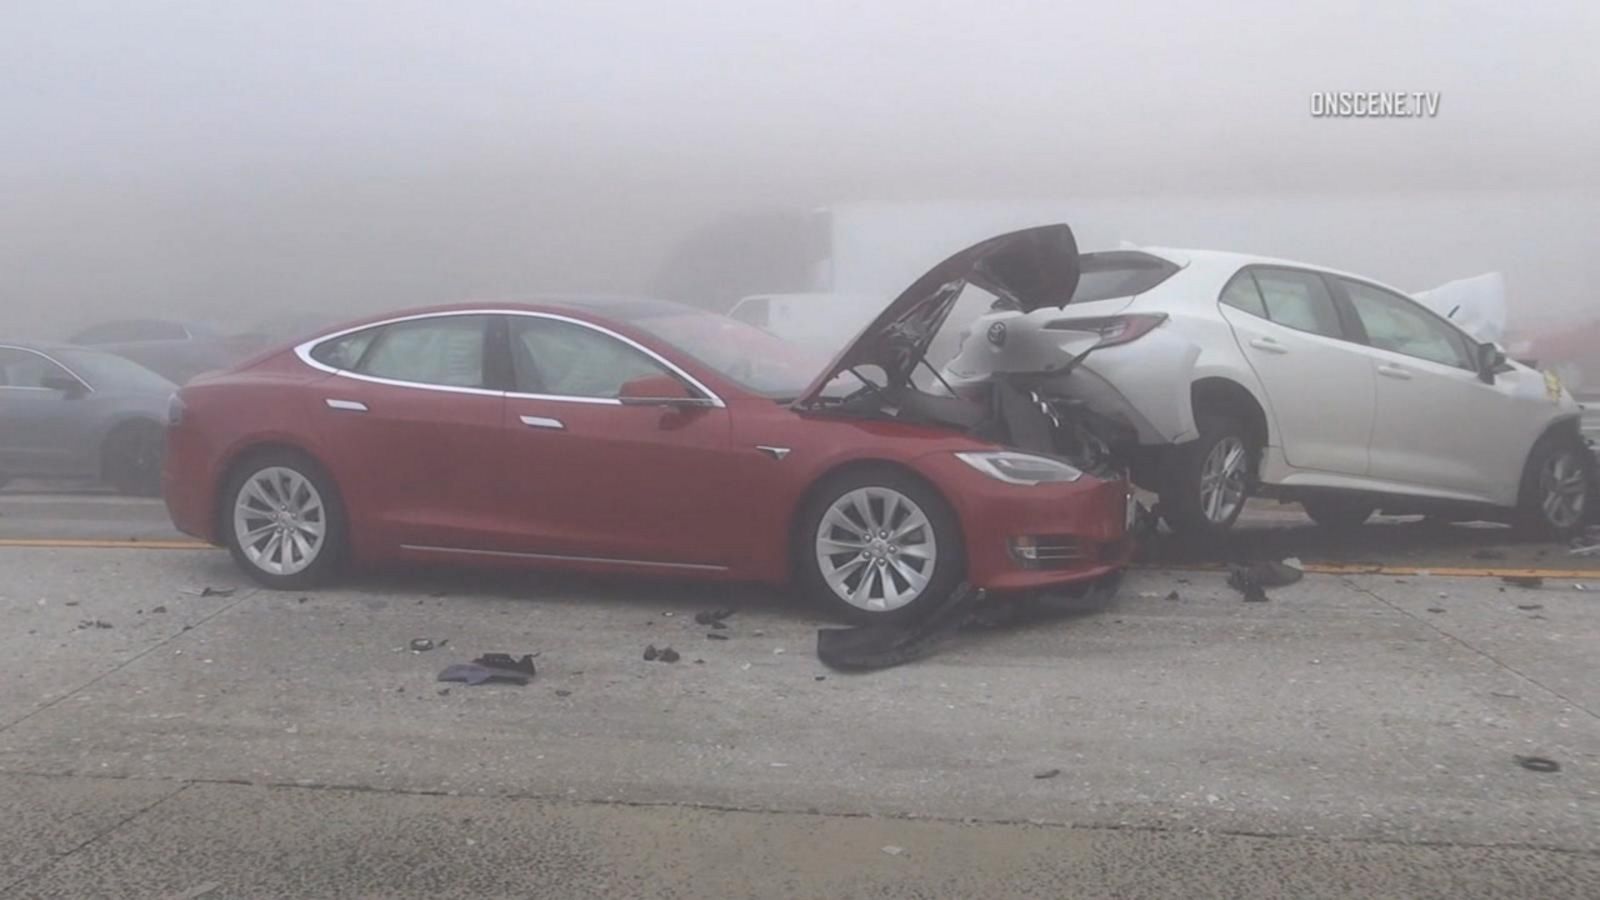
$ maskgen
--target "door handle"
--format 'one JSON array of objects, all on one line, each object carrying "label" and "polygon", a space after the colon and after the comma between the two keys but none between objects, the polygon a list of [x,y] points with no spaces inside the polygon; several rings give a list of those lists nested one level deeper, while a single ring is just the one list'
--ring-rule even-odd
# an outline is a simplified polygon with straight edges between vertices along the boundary
[{"label": "door handle", "polygon": [[1412,375],[1409,370],[1398,366],[1384,364],[1377,367],[1377,372],[1384,376],[1400,380],[1412,380]]},{"label": "door handle", "polygon": [[330,398],[325,398],[325,403],[330,409],[354,412],[368,412],[368,407],[363,403],[358,401]]},{"label": "door handle", "polygon": [[1286,354],[1288,350],[1272,338],[1266,337],[1258,337],[1249,341],[1251,347],[1264,351],[1279,354]]},{"label": "door handle", "polygon": [[553,430],[564,430],[565,426],[560,420],[554,418],[537,416],[521,416],[520,419],[523,424],[529,427],[534,428]]}]

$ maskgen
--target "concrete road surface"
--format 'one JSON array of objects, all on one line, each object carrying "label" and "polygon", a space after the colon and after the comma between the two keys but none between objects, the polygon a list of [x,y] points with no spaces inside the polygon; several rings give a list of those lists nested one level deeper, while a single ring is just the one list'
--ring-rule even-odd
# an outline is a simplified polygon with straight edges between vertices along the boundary
[{"label": "concrete road surface", "polygon": [[[1137,897],[1592,897],[1600,895],[1600,599],[1565,580],[1527,591],[1482,578],[1317,575],[1248,604],[1211,572],[1137,571],[1109,608],[1069,610],[1025,626],[965,631],[929,660],[869,676],[832,674],[813,658],[816,621],[804,606],[764,591],[444,572],[369,576],[330,590],[289,595],[252,589],[220,551],[0,547],[0,881],[4,897]],[[440,685],[436,672],[486,650],[538,654],[539,676],[527,687]],[[722,642],[692,621],[695,611],[735,606]],[[642,660],[647,643],[681,651],[677,665]],[[1553,759],[1559,772],[1525,769],[1522,757]],[[406,649],[419,636],[442,645],[422,654]]]}]

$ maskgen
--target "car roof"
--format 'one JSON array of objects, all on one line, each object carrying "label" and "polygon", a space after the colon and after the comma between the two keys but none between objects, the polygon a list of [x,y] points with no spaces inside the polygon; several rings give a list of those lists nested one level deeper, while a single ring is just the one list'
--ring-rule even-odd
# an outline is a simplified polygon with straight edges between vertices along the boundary
[{"label": "car roof", "polygon": [[1228,251],[1146,246],[1131,248],[1160,257],[1197,273],[1203,273],[1225,279],[1243,267],[1253,265],[1278,266],[1310,270],[1378,285],[1410,297],[1407,292],[1366,275],[1333,268],[1319,264],[1260,255]]},{"label": "car roof", "polygon": [[671,301],[636,296],[575,294],[571,295],[547,295],[533,301],[489,299],[391,310],[354,319],[323,329],[307,340],[317,341],[328,335],[358,330],[364,327],[407,318],[457,313],[488,312],[521,312],[587,316],[591,318],[611,320],[624,324],[631,319],[697,312],[715,315],[712,311]]}]

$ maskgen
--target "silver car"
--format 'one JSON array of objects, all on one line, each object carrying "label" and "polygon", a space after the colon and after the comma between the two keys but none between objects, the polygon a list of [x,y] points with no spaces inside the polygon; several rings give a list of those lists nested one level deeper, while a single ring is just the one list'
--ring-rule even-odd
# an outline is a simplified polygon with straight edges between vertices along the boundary
[{"label": "silver car", "polygon": [[0,486],[12,478],[97,478],[130,495],[159,494],[167,406],[176,388],[172,382],[122,357],[70,345],[0,341]]}]

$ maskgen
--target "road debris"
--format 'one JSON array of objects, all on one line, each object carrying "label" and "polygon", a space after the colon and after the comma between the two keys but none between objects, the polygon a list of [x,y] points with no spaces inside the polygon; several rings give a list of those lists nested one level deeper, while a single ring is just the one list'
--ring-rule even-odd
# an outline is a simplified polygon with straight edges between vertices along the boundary
[{"label": "road debris", "polygon": [[434,650],[435,644],[432,640],[425,638],[415,638],[410,641],[409,646],[413,652],[424,652]]},{"label": "road debris", "polygon": [[168,612],[168,608],[164,605],[159,605],[154,607],[150,610],[151,614],[164,614]]},{"label": "road debris", "polygon": [[1513,586],[1532,589],[1541,587],[1544,583],[1544,578],[1540,576],[1530,576],[1508,575],[1502,577],[1502,581]]},{"label": "road debris", "polygon": [[700,625],[710,625],[714,627],[727,627],[719,624],[737,611],[733,609],[718,609],[718,610],[698,612],[694,617],[694,621]]},{"label": "road debris", "polygon": [[712,632],[705,635],[707,639],[722,641],[725,641],[730,639],[728,635],[714,632]]},{"label": "road debris", "polygon": [[437,681],[463,682],[471,686],[496,681],[524,685],[535,677],[534,654],[526,654],[518,659],[504,653],[486,653],[467,664],[451,664],[437,676]]},{"label": "road debris", "polygon": [[1173,590],[1167,594],[1165,598],[1168,601],[1181,601],[1182,598],[1177,590]]},{"label": "road debris", "polygon": [[893,856],[899,856],[905,852],[904,848],[896,846],[890,845],[881,848],[883,853]]},{"label": "road debris", "polygon": [[1061,774],[1060,768],[1053,768],[1034,773],[1034,779],[1042,780],[1054,778]]},{"label": "road debris", "polygon": [[184,592],[201,597],[231,597],[238,589],[233,587],[223,588],[217,588],[209,586],[205,586],[197,591],[192,589]]},{"label": "road debris", "polygon": [[844,671],[867,671],[892,667],[923,657],[956,632],[969,618],[976,604],[985,596],[983,592],[963,582],[920,620],[906,624],[875,624],[849,628],[824,628],[817,631],[817,656],[827,667]]},{"label": "road debris", "polygon": [[669,647],[662,650],[659,656],[659,661],[667,663],[676,663],[681,659],[680,653]]},{"label": "road debris", "polygon": [[648,644],[644,650],[642,658],[646,661],[654,661],[658,658],[659,652],[653,644]]},{"label": "road debris", "polygon": [[554,692],[557,697],[570,697],[574,693],[570,690],[564,689],[558,689]]},{"label": "road debris", "polygon": [[1540,610],[1544,608],[1542,604],[1519,604],[1516,608],[1520,610],[1529,611]]},{"label": "road debris", "polygon": [[1444,608],[1436,607],[1429,607],[1426,611],[1430,613],[1444,613],[1448,611]]},{"label": "road debris", "polygon": [[1241,592],[1246,602],[1264,602],[1269,599],[1264,592],[1265,588],[1287,586],[1300,580],[1305,576],[1302,569],[1287,562],[1262,561],[1245,565],[1231,564],[1228,585]]},{"label": "road debris", "polygon": [[1507,557],[1503,551],[1491,548],[1481,548],[1471,552],[1471,558],[1479,560],[1503,560]]},{"label": "road debris", "polygon": [[678,652],[669,647],[658,649],[652,643],[644,649],[643,657],[644,661],[658,661],[670,663],[676,662],[681,658]]},{"label": "road debris", "polygon": [[1532,771],[1544,773],[1552,773],[1560,771],[1560,765],[1555,761],[1547,758],[1532,756],[1518,756],[1514,758],[1522,768]]},{"label": "road debris", "polygon": [[114,627],[111,623],[97,619],[88,619],[80,621],[77,625],[77,630],[96,629],[111,629]]}]

